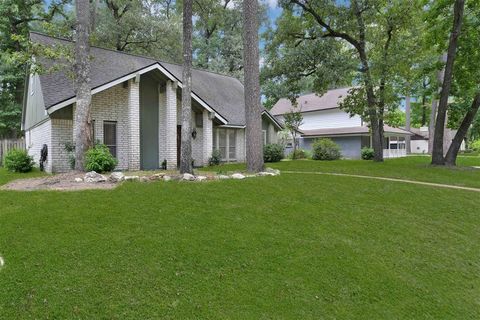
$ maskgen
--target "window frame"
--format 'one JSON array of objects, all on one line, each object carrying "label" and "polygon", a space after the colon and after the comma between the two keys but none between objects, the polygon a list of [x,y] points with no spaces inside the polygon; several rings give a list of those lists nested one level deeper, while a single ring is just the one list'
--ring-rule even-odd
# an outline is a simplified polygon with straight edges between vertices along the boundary
[{"label": "window frame", "polygon": [[[118,138],[117,121],[104,120],[103,123],[103,144],[108,147],[108,148],[110,152],[114,158],[117,158],[118,148]],[[105,130],[107,125],[114,125],[114,127],[115,133],[114,131],[115,144],[107,144],[106,141],[106,133],[105,135],[106,130]],[[113,153],[111,148],[114,148],[115,152],[114,151]]]},{"label": "window frame", "polygon": [[[225,131],[225,146],[221,147],[225,149],[225,157],[222,155],[221,162],[237,162],[237,133],[235,129],[223,128],[219,127],[214,129],[213,149],[221,152],[220,145],[220,131]],[[230,157],[230,150],[233,149],[234,157]],[[230,137],[233,132],[233,142],[230,141]]]}]

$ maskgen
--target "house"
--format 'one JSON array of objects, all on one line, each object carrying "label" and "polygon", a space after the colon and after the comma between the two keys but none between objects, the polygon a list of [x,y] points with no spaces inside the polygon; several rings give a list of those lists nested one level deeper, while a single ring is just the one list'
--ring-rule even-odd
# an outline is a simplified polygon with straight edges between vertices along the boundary
[{"label": "house", "polygon": [[[429,149],[429,131],[428,127],[421,127],[419,128],[411,128],[410,131],[414,134],[411,138],[411,153],[416,154],[427,154]],[[444,134],[444,151],[447,151],[457,131],[450,129],[446,128]],[[460,149],[461,151],[465,151],[465,142],[462,142]]]},{"label": "house", "polygon": [[[117,170],[145,170],[161,168],[165,160],[167,169],[176,169],[179,161],[181,121],[182,66],[161,61],[151,58],[95,47],[91,47],[92,120],[94,140],[106,144],[118,161]],[[28,151],[38,164],[43,145],[47,145],[48,155],[45,167],[47,172],[64,172],[70,169],[68,153],[64,145],[73,143],[73,132],[76,97],[69,63],[62,67],[63,61],[36,57],[46,70],[55,65],[60,69],[40,74],[30,74],[26,84],[22,121]],[[244,88],[240,81],[231,77],[203,70],[192,69],[192,153],[195,166],[206,166],[214,148],[220,150],[223,162],[241,162],[245,160],[245,125]],[[281,124],[265,110],[261,113],[266,143],[276,142],[276,132],[281,129]],[[71,41],[51,37],[37,33],[30,33],[31,40],[35,43],[54,48],[74,47]]]},{"label": "house", "polygon": [[[301,136],[299,140],[299,147],[306,150],[310,150],[314,141],[319,138],[329,138],[339,145],[344,158],[357,159],[361,157],[361,149],[364,147],[371,147],[371,136],[370,129],[360,116],[356,115],[352,116],[339,108],[339,104],[348,94],[349,88],[341,88],[327,91],[324,95],[320,96],[313,93],[299,96],[296,101],[298,109],[303,114],[303,124],[300,126]],[[406,156],[405,143],[405,137],[413,134],[402,129],[385,126],[385,142],[384,157],[387,158]],[[281,121],[283,121],[283,116],[295,108],[289,99],[281,98],[273,107],[270,112]]]}]

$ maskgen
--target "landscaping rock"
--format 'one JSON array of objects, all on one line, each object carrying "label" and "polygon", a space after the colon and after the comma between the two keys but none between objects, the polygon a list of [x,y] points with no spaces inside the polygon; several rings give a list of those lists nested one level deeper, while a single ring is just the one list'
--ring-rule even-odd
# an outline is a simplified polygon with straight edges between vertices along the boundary
[{"label": "landscaping rock", "polygon": [[150,180],[151,179],[147,176],[141,176],[139,179],[140,182],[149,182]]},{"label": "landscaping rock", "polygon": [[269,172],[263,171],[265,172],[260,172],[255,175],[259,176],[275,176],[275,174],[271,172]]},{"label": "landscaping rock", "polygon": [[78,183],[83,182],[83,179],[78,177],[73,180]]},{"label": "landscaping rock", "polygon": [[163,180],[166,181],[171,181],[172,179],[170,176],[166,175],[164,177],[163,175]]},{"label": "landscaping rock", "polygon": [[226,175],[220,175],[216,176],[219,180],[230,179],[230,177]]},{"label": "landscaping rock", "polygon": [[207,180],[207,177],[205,176],[197,176],[196,179],[198,181],[203,181]]},{"label": "landscaping rock", "polygon": [[93,183],[106,182],[107,180],[108,179],[104,176],[100,174],[95,172],[96,171],[92,171],[87,173],[86,173],[84,177],[84,181],[88,183]]},{"label": "landscaping rock", "polygon": [[239,173],[234,173],[236,174],[232,174],[231,177],[231,178],[236,179],[245,179],[245,176],[244,175]]},{"label": "landscaping rock", "polygon": [[124,177],[125,181],[137,181],[139,180],[139,176],[126,176]]},{"label": "landscaping rock", "polygon": [[114,172],[110,175],[109,180],[110,182],[117,183],[122,181],[125,180],[125,177],[123,173],[121,172]]},{"label": "landscaping rock", "polygon": [[265,172],[272,173],[274,174],[272,175],[276,175],[274,176],[280,175],[280,170],[277,169],[267,168],[266,167]]},{"label": "landscaping rock", "polygon": [[195,180],[195,176],[191,174],[187,173],[184,173],[182,177],[182,180],[189,181],[193,181]]}]

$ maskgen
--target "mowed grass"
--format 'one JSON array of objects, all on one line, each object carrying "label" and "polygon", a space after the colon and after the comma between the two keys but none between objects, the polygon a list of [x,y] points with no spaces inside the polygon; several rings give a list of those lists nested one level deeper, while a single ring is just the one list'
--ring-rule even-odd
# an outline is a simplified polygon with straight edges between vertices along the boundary
[{"label": "mowed grass", "polygon": [[5,319],[425,319],[476,319],[480,313],[480,223],[479,214],[480,198],[479,193],[346,177],[282,174],[281,176],[199,183],[178,182],[126,183],[117,189],[75,192],[0,192],[0,253],[6,264],[0,270],[0,318]]},{"label": "mowed grass", "polygon": [[[376,163],[372,161],[358,160],[321,161],[307,160],[284,161],[276,163],[266,163],[267,167],[275,168],[286,171],[322,172],[331,173],[339,173],[385,177],[412,180],[469,187],[480,188],[480,168],[473,168],[476,166],[480,167],[480,157],[459,157],[457,167],[430,166],[431,158],[426,156],[412,156],[410,157],[392,159],[388,159],[381,163]],[[226,164],[221,166],[210,167],[202,170],[226,172],[238,170],[245,170],[245,164]]]},{"label": "mowed grass", "polygon": [[30,172],[26,173],[17,173],[11,172],[6,169],[2,167],[0,167],[0,186],[7,183],[12,180],[24,178],[29,178],[40,177],[44,175],[46,174],[35,168]]}]

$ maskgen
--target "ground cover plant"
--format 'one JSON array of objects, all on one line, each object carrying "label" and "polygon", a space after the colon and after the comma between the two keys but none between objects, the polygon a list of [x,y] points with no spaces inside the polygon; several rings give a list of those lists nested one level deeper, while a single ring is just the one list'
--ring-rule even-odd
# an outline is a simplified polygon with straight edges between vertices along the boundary
[{"label": "ground cover plant", "polygon": [[[224,180],[205,183],[161,182],[149,183],[126,183],[117,189],[75,192],[0,192],[0,254],[6,263],[0,270],[0,314],[7,319],[38,318],[111,318],[134,319],[161,318],[172,319],[203,318],[256,319],[260,318],[305,319],[453,318],[474,319],[480,311],[478,303],[480,241],[478,211],[480,197],[474,192],[345,177],[282,173],[281,176],[240,180]],[[366,161],[328,161],[329,168],[343,164],[343,170],[361,170],[386,174],[412,165],[411,174],[424,170],[422,159],[387,162],[383,170]],[[308,171],[326,168],[317,161],[301,160],[276,163],[271,166]],[[478,170],[466,175],[460,170],[450,170],[466,184],[476,184]],[[436,179],[450,180],[450,171],[433,169]],[[5,171],[0,171],[3,183],[17,174],[4,178]],[[211,167],[215,171],[233,166]]]}]

